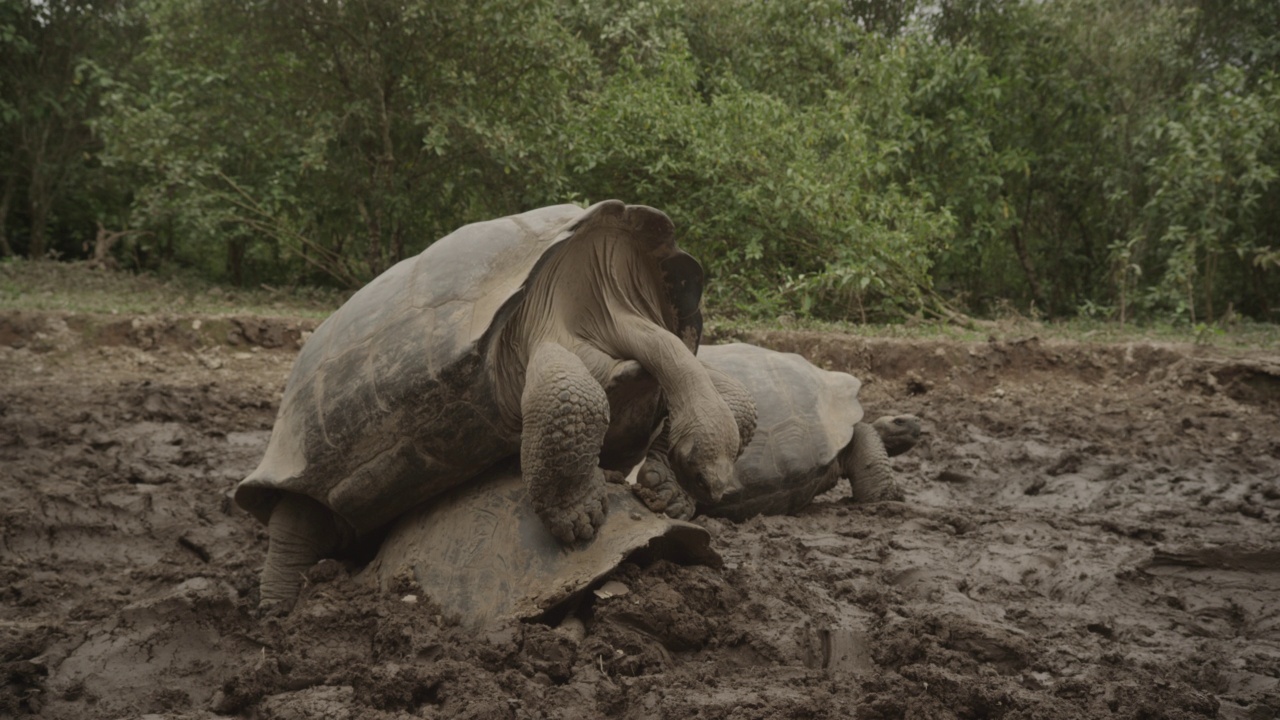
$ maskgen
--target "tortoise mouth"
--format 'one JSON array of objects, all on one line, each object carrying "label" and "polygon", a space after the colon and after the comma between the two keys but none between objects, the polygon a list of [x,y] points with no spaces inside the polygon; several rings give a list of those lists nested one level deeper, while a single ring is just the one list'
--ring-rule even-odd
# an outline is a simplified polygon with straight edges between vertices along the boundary
[{"label": "tortoise mouth", "polygon": [[681,483],[699,504],[718,504],[725,498],[732,496],[741,491],[741,485],[734,476],[732,463],[724,462],[717,462],[710,468],[687,467],[677,469],[678,476],[685,481]]},{"label": "tortoise mouth", "polygon": [[700,505],[718,502],[723,493],[714,493],[703,472],[697,465],[686,461],[677,453],[671,458],[674,471],[678,482],[693,498]]},{"label": "tortoise mouth", "polygon": [[713,493],[703,478],[699,476],[691,480],[688,484],[687,489],[698,504],[713,504],[718,502],[722,499],[723,494],[717,494]]}]

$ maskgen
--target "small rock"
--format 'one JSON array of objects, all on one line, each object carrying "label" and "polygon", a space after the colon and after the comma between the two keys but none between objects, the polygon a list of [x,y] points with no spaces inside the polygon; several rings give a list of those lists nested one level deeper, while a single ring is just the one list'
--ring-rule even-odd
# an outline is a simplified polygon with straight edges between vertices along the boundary
[{"label": "small rock", "polygon": [[408,594],[401,598],[401,602],[407,604],[417,604],[419,599],[417,595],[412,594]]},{"label": "small rock", "polygon": [[629,593],[629,588],[624,584],[615,580],[608,580],[593,592],[597,597],[603,599],[612,597],[625,595]]},{"label": "small rock", "polygon": [[941,482],[958,484],[971,482],[975,479],[967,474],[951,470],[943,470],[937,476],[937,481]]},{"label": "small rock", "polygon": [[1238,512],[1244,516],[1262,520],[1265,516],[1263,508],[1250,504],[1247,502],[1241,502],[1238,507]]},{"label": "small rock", "polygon": [[558,625],[555,630],[559,633],[567,637],[575,643],[579,643],[585,640],[586,630],[584,622],[579,618],[575,616],[570,616]]}]

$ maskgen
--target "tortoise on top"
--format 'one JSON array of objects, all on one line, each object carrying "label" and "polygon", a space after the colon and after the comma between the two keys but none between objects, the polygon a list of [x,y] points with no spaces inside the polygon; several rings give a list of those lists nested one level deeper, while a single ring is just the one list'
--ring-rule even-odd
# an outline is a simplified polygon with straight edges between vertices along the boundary
[{"label": "tortoise on top", "polygon": [[587,209],[565,204],[463,227],[375,278],[314,331],[294,364],[262,464],[236,488],[235,500],[268,526],[270,539],[260,587],[263,606],[287,606],[295,599],[302,572],[321,557],[382,526],[407,509],[481,473],[487,467],[518,452],[534,509],[553,535],[564,543],[591,539],[605,517],[604,471],[623,471],[642,458],[665,406],[671,428],[670,462],[688,477],[693,493],[712,502],[734,488],[733,463],[740,451],[740,425],[694,354],[701,332],[702,267],[674,244],[672,221],[655,209],[606,200]]},{"label": "tortoise on top", "polygon": [[920,420],[912,415],[885,416],[870,424],[862,421],[864,412],[857,398],[861,383],[849,374],[822,370],[797,354],[781,353],[745,343],[701,347],[698,357],[712,373],[722,373],[740,382],[753,399],[759,416],[754,438],[734,465],[740,489],[717,500],[689,497],[682,489],[681,472],[667,464],[661,455],[662,443],[656,443],[637,476],[636,492],[650,508],[681,519],[691,516],[695,509],[704,514],[740,520],[759,514],[794,513],[809,504],[815,496],[833,488],[841,477],[849,477],[853,502],[867,502],[902,499],[902,492],[894,481],[888,456],[908,451],[920,438]]}]

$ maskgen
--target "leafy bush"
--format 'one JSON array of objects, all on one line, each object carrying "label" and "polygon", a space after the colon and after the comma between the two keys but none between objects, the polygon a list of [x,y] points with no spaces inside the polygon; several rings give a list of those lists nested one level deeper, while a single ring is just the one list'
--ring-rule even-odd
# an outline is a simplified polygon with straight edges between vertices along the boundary
[{"label": "leafy bush", "polygon": [[0,147],[0,253],[93,255],[93,238],[125,237],[112,251],[121,262],[141,267],[177,266],[232,283],[357,285],[462,224],[552,203],[616,198],[658,206],[676,219],[684,244],[705,263],[713,311],[746,317],[793,315],[859,320],[1013,307],[1060,316],[1175,318],[1194,325],[1236,313],[1272,321],[1280,286],[1280,250],[1273,232],[1280,209],[1280,145],[1278,4],[1261,0],[949,0],[930,4],[876,0],[515,0],[444,1],[53,0],[5,4],[0,11],[0,129],[10,141]]},{"label": "leafy bush", "polygon": [[1242,71],[1228,65],[1207,81],[1192,85],[1185,99],[1151,124],[1148,135],[1150,198],[1141,210],[1141,221],[1125,249],[1127,260],[1147,270],[1150,280],[1143,298],[1149,308],[1169,309],[1190,321],[1213,320],[1230,307],[1253,313],[1266,310],[1269,298],[1280,297],[1280,287],[1274,275],[1275,229],[1280,192],[1276,182],[1280,168],[1280,86],[1273,75],[1264,76],[1250,89]]}]

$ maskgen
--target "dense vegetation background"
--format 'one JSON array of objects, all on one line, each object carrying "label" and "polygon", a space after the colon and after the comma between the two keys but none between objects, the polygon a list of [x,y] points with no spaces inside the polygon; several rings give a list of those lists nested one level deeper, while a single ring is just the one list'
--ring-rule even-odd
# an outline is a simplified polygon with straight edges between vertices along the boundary
[{"label": "dense vegetation background", "polygon": [[663,208],[679,223],[681,242],[708,266],[712,308],[737,316],[883,319],[910,314],[990,313],[1006,303],[1026,313],[1216,322],[1234,316],[1280,321],[1280,4],[1272,0],[943,0],[936,2],[857,0],[0,0],[0,256],[95,258],[139,269],[184,269],[222,282],[356,286],[462,224],[566,200],[583,203],[614,197]]}]

